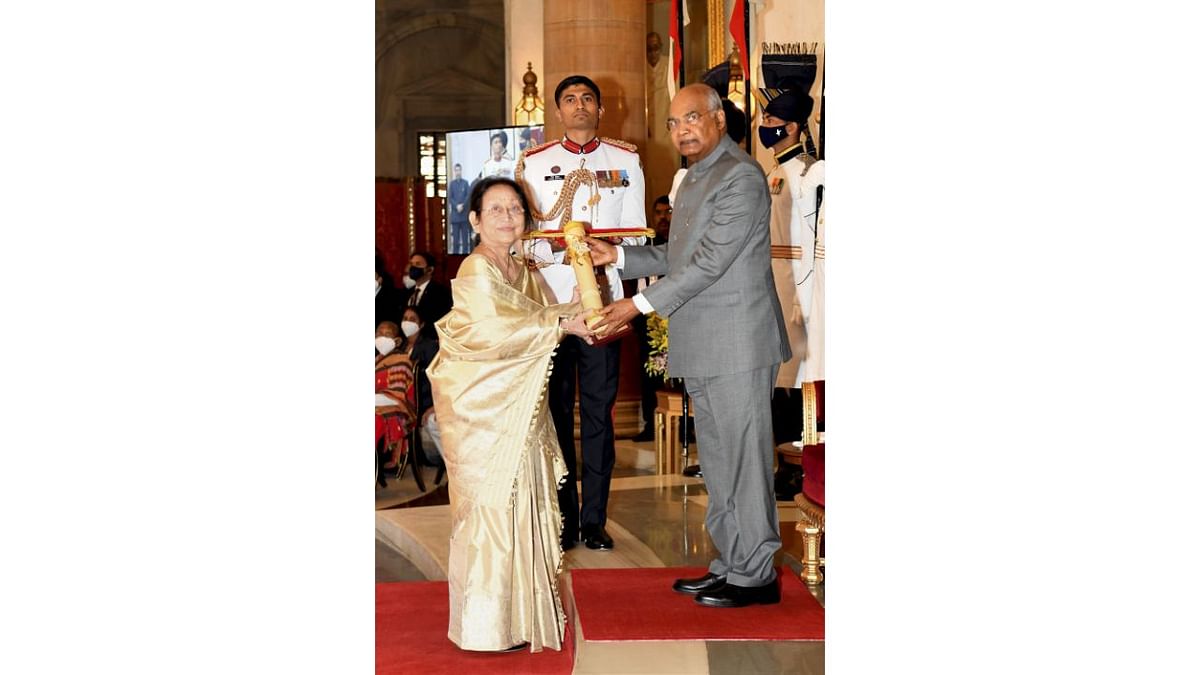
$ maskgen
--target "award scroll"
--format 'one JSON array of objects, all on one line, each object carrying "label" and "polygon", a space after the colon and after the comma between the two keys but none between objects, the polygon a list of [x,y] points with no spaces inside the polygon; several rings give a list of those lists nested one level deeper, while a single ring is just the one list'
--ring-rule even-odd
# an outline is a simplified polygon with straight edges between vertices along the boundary
[{"label": "award scroll", "polygon": [[[590,252],[584,237],[590,235],[595,236],[654,236],[655,232],[651,229],[608,229],[589,233],[586,229],[587,223],[579,221],[567,221],[561,231],[537,231],[526,233],[524,238],[565,238],[566,250],[564,262],[569,264],[574,272],[580,293],[580,301],[583,307],[590,315],[585,321],[591,329],[602,320],[596,313],[604,306],[600,293]],[[594,344],[598,345],[607,343],[620,338],[630,331],[630,327],[627,323],[621,329],[597,333]]]}]

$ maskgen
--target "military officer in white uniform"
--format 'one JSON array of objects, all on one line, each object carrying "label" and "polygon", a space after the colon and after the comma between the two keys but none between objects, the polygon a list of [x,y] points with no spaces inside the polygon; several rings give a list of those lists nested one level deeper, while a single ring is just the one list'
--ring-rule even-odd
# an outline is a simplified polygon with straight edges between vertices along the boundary
[{"label": "military officer in white uniform", "polygon": [[507,153],[508,135],[503,131],[497,131],[490,136],[490,155],[484,164],[479,178],[498,176],[509,178],[514,178],[514,161]]},{"label": "military officer in white uniform", "polygon": [[[636,147],[626,142],[595,136],[604,111],[598,86],[586,76],[572,75],[560,82],[555,91],[556,114],[566,129],[564,138],[525,150],[517,163],[517,180],[528,186],[534,212],[535,228],[558,231],[569,219],[590,223],[590,230],[646,228],[645,183]],[[567,483],[558,491],[564,524],[562,542],[565,551],[579,538],[590,548],[608,550],[614,544],[605,529],[608,497],[615,454],[612,412],[617,393],[620,341],[592,347],[569,335],[558,348],[548,389],[549,405],[569,472]],[[526,257],[537,264],[560,302],[569,302],[577,282],[573,271],[563,260],[562,242],[537,240],[527,245]],[[575,371],[579,377],[582,472],[582,508],[578,502],[574,436]],[[606,304],[624,297],[618,270],[610,266],[596,277]],[[645,237],[629,237],[622,242],[630,245],[643,244]]]},{"label": "military officer in white uniform", "polygon": [[[818,187],[823,187],[825,163],[806,154],[803,137],[813,106],[813,99],[801,90],[784,91],[759,89],[759,100],[764,103],[758,133],[760,142],[774,154],[767,180],[772,202],[771,217],[771,261],[777,292],[784,316],[792,357],[780,366],[772,402],[775,443],[798,440],[802,437],[803,403],[800,384],[814,380],[810,371],[810,336],[817,327],[812,324],[815,279],[814,258],[817,248]],[[799,489],[800,474],[782,463],[775,479],[776,497],[789,500]]]}]

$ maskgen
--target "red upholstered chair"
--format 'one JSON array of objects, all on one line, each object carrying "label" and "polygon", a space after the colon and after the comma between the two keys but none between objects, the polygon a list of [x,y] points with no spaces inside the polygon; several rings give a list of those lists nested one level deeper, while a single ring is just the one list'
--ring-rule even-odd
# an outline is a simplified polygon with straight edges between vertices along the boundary
[{"label": "red upholstered chair", "polygon": [[802,516],[795,528],[801,532],[804,546],[801,578],[808,585],[819,585],[823,580],[824,559],[821,555],[822,541],[825,524],[825,499],[824,380],[802,385],[804,417],[804,437],[794,444],[801,447],[801,464],[804,473],[801,492],[794,497]]}]

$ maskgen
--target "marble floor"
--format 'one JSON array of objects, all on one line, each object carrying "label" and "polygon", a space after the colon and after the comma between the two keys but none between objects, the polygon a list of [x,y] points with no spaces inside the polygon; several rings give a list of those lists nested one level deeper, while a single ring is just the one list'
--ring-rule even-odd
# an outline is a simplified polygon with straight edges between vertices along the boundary
[{"label": "marble floor", "polygon": [[[593,551],[580,544],[566,553],[565,568],[608,567],[706,566],[713,555],[712,544],[703,527],[707,496],[702,479],[674,475],[661,476],[653,474],[654,444],[617,440],[617,464],[610,494],[608,531],[616,543],[613,551]],[[785,673],[815,674],[824,672],[824,642],[757,642],[581,643],[577,652],[575,673],[673,673],[752,674]],[[449,510],[445,487],[434,487],[432,469],[425,476],[427,492],[422,494],[409,474],[400,481],[389,480],[387,489],[376,487],[376,582],[444,579],[448,545]],[[802,543],[795,529],[798,513],[790,502],[779,502],[782,546],[775,564],[798,570]],[[813,589],[814,598],[824,604],[824,585]]]}]

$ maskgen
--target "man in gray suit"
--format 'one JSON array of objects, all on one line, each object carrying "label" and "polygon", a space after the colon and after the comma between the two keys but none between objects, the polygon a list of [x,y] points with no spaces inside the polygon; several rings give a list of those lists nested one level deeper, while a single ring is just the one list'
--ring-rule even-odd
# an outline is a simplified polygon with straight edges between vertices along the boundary
[{"label": "man in gray suit", "polygon": [[770,199],[764,174],[759,165],[725,134],[725,114],[716,91],[700,83],[682,88],[671,102],[667,125],[674,145],[691,165],[677,192],[668,243],[655,246],[619,247],[589,237],[594,264],[615,263],[624,278],[666,275],[631,299],[622,299],[600,310],[605,319],[596,329],[623,325],[639,314],[654,311],[670,317],[669,377],[685,378],[687,392],[693,399],[702,472],[709,493],[706,526],[720,555],[702,578],[676,580],[674,590],[695,595],[697,603],[718,608],[777,603],[780,596],[772,561],[781,544],[773,481],[773,442],[770,401],[779,364],[792,356],[771,269],[769,231]]}]

